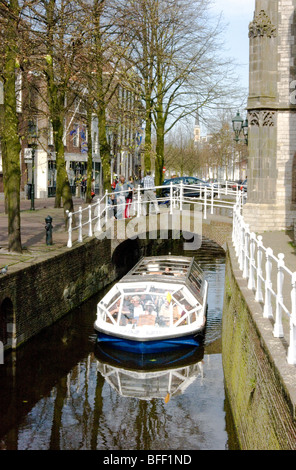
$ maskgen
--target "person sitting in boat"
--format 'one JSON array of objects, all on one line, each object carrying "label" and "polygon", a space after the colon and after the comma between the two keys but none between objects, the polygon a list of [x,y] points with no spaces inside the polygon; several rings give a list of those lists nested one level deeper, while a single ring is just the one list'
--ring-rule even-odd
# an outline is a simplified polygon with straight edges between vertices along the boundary
[{"label": "person sitting in boat", "polygon": [[171,276],[174,276],[174,273],[173,273],[171,268],[169,267],[165,267],[164,273],[163,274]]},{"label": "person sitting in boat", "polygon": [[[124,303],[122,307],[121,314],[121,324],[126,324],[131,318],[132,317],[131,312],[127,305]],[[114,305],[109,311],[110,315],[111,314],[115,320],[118,318],[118,314],[120,309],[120,299],[118,299]],[[111,322],[110,317],[109,319],[108,317],[107,322]]]},{"label": "person sitting in boat", "polygon": [[140,315],[138,321],[138,326],[144,326],[148,325],[151,326],[155,325],[156,315],[155,307],[153,303],[154,302],[148,301],[145,305],[145,309],[144,314]]},{"label": "person sitting in boat", "polygon": [[170,324],[171,311],[170,306],[170,302],[167,300],[165,300],[165,301],[161,306],[159,313],[160,321],[162,326],[169,326]]},{"label": "person sitting in boat", "polygon": [[[110,308],[109,312],[111,316],[115,319],[116,319],[120,308],[120,299],[118,299],[114,305]],[[110,318],[107,317],[107,321],[108,323],[111,322]]]},{"label": "person sitting in boat", "polygon": [[145,310],[144,314],[147,315],[154,315],[156,318],[157,313],[155,308],[155,304],[150,300],[145,304]]},{"label": "person sitting in boat", "polygon": [[178,321],[181,317],[183,312],[183,316],[185,312],[183,308],[175,303],[173,306],[173,321],[174,323]]},{"label": "person sitting in boat", "polygon": [[140,300],[140,297],[138,296],[133,296],[131,300],[131,301],[133,308],[133,319],[137,321],[139,318],[139,316],[144,314],[144,310]]}]

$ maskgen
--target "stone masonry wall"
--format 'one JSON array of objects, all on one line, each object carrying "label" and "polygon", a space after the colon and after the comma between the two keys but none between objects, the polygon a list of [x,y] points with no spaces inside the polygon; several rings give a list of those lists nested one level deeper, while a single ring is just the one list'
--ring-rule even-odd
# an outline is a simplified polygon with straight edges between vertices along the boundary
[{"label": "stone masonry wall", "polygon": [[248,110],[249,126],[248,196],[248,201],[244,209],[244,219],[250,226],[252,231],[259,232],[266,230],[283,230],[292,228],[296,212],[296,111],[295,88],[293,84],[296,79],[296,13],[296,0],[256,0],[254,18],[250,25],[249,31],[250,45],[250,62]]},{"label": "stone masonry wall", "polygon": [[13,325],[8,325],[11,333],[8,346],[16,347],[36,334],[48,325],[52,324],[68,312],[101,289],[116,278],[116,269],[111,265],[110,254],[110,240],[99,241],[94,239],[75,248],[15,272],[9,273],[1,279],[0,290],[0,304],[7,298],[11,300],[13,307]]},{"label": "stone masonry wall", "polygon": [[273,338],[271,321],[263,318],[260,305],[253,300],[253,293],[247,289],[246,281],[242,277],[237,265],[233,249],[230,245],[227,253],[225,290],[222,323],[222,355],[225,385],[241,450],[296,450],[295,398],[292,391],[287,384],[294,381],[295,369],[287,364],[286,357],[286,351],[283,344]]}]

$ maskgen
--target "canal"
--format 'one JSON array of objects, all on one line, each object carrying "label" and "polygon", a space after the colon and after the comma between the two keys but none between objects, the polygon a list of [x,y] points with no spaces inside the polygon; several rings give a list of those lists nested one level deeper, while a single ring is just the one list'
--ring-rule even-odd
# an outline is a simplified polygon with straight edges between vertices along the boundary
[{"label": "canal", "polygon": [[224,387],[221,347],[221,328],[224,290],[225,252],[212,242],[204,241],[198,253],[184,252],[185,256],[194,256],[202,267],[209,282],[208,309],[208,321],[204,346],[193,353],[189,352],[162,357],[150,357],[145,371],[134,360],[97,347],[93,329],[96,312],[96,304],[105,292],[100,293],[19,349],[5,357],[4,365],[0,365],[0,449],[17,450],[174,450],[229,450],[238,449]]}]

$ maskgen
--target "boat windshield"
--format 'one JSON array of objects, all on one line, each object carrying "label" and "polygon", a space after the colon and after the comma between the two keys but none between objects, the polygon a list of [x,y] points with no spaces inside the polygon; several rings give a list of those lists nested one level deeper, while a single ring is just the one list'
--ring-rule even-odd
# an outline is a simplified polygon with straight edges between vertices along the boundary
[{"label": "boat windshield", "polygon": [[98,306],[105,321],[120,326],[132,325],[133,327],[152,326],[163,327],[180,326],[187,325],[197,320],[199,312],[203,306],[196,299],[186,286],[182,284],[150,283],[134,283],[118,284],[114,286],[106,297],[100,302]]}]

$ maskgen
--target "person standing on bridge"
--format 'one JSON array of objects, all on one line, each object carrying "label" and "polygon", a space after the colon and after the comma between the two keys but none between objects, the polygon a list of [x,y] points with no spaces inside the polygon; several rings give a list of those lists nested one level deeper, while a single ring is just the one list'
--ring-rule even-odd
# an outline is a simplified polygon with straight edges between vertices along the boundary
[{"label": "person standing on bridge", "polygon": [[148,213],[147,210],[147,203],[153,202],[155,209],[156,214],[159,214],[159,209],[155,191],[155,183],[150,171],[147,171],[147,173],[145,177],[141,180],[141,184],[142,184],[144,189],[143,208],[143,215],[145,215],[149,214],[149,205],[148,208]]},{"label": "person standing on bridge", "polygon": [[125,218],[124,215],[126,203],[126,196],[128,192],[128,186],[123,175],[121,175],[115,189],[114,194],[115,192],[117,210],[117,214],[116,218],[119,220]]},{"label": "person standing on bridge", "polygon": [[130,218],[130,210],[133,198],[134,185],[132,176],[130,176],[127,185],[129,189],[129,191],[126,196],[126,201],[125,214],[125,218]]}]

